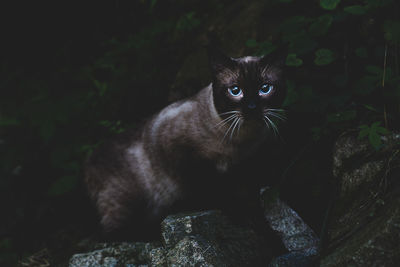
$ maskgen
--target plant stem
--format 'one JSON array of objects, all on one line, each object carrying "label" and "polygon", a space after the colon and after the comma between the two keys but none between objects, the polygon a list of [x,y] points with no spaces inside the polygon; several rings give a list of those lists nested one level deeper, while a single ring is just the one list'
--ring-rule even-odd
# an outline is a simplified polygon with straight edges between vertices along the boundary
[{"label": "plant stem", "polygon": [[[385,84],[386,68],[387,60],[387,56],[388,44],[386,43],[385,47],[384,60],[383,69],[382,86],[382,90],[384,90]],[[386,108],[386,104],[384,100],[384,118],[385,128],[388,128],[387,113]]]}]

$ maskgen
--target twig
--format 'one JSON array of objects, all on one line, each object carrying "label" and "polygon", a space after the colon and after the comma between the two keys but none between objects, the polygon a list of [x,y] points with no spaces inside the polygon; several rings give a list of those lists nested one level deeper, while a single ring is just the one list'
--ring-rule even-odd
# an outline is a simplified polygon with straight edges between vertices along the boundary
[{"label": "twig", "polygon": [[[385,47],[384,60],[383,69],[382,86],[382,90],[384,90],[385,84],[386,68],[387,60],[387,56],[388,44],[386,43]],[[387,114],[386,107],[386,103],[384,103],[384,118],[385,128],[388,128]]]}]

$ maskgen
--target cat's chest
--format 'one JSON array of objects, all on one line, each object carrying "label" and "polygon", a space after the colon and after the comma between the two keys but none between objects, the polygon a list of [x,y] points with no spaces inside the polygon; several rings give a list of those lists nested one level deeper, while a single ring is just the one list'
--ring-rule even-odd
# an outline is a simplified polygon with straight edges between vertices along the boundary
[{"label": "cat's chest", "polygon": [[218,173],[226,173],[235,167],[239,165],[248,158],[255,154],[259,149],[263,143],[263,140],[252,140],[251,142],[237,143],[213,143],[211,142],[207,145],[203,147],[203,152],[208,159],[213,162],[216,169]]}]

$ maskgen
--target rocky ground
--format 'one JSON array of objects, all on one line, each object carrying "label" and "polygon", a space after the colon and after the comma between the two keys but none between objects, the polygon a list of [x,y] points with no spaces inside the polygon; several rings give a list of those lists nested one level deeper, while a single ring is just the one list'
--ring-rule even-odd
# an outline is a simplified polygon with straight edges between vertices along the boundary
[{"label": "rocky ground", "polygon": [[324,250],[320,266],[396,266],[400,259],[400,186],[399,182],[400,172],[400,134],[395,134],[383,138],[384,145],[377,151],[371,147],[367,141],[362,141],[357,138],[354,132],[348,132],[340,137],[335,144],[333,159],[333,176],[338,187],[329,221],[327,248]]},{"label": "rocky ground", "polygon": [[[337,190],[326,225],[326,234],[321,252],[318,237],[307,225],[294,210],[278,199],[271,200],[267,192],[262,193],[265,204],[265,217],[271,228],[281,236],[288,253],[271,261],[269,266],[311,266],[319,261],[321,266],[396,266],[400,259],[400,187],[398,179],[400,167],[399,148],[400,135],[393,135],[383,138],[383,148],[376,152],[367,141],[359,140],[351,130],[342,135],[335,144],[333,156],[333,175]],[[198,213],[170,215],[162,223],[162,239],[160,243],[134,243],[100,244],[93,250],[73,255],[69,262],[70,267],[85,266],[267,266],[265,255],[269,255],[267,243],[251,230],[235,226],[218,211],[207,211]]]}]

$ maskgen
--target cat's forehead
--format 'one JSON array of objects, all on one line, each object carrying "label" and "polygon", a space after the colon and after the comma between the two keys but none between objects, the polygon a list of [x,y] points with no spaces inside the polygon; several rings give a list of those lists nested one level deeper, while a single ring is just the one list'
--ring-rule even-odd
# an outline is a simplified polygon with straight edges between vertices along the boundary
[{"label": "cat's forehead", "polygon": [[216,73],[216,78],[219,84],[224,84],[225,86],[240,85],[248,87],[249,86],[257,86],[261,83],[266,82],[277,82],[279,79],[281,73],[281,69],[270,62],[269,62],[268,58],[263,57],[251,56],[247,56],[243,57],[235,58],[230,58],[224,63],[218,65],[219,69]]},{"label": "cat's forehead", "polygon": [[240,77],[244,79],[252,81],[253,80],[258,80],[260,79],[265,80],[269,80],[274,81],[278,79],[281,73],[281,69],[273,64],[269,64],[268,62],[262,61],[262,57],[248,56],[235,59],[238,68],[236,70],[238,73],[237,77]]},{"label": "cat's forehead", "polygon": [[260,57],[250,56],[246,56],[244,57],[238,58],[235,60],[239,63],[243,63],[258,62],[260,59]]}]

